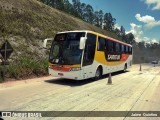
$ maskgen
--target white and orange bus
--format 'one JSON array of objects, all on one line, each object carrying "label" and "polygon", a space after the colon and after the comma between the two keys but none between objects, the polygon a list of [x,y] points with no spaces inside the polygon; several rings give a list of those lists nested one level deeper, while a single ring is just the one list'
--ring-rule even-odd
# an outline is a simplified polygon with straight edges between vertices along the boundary
[{"label": "white and orange bus", "polygon": [[101,34],[91,31],[86,31],[82,30],[84,31],[72,31],[60,32],[55,35],[54,39],[45,39],[43,45],[44,49],[45,48],[47,44],[47,40],[53,40],[50,50],[49,59],[49,64],[48,71],[49,69],[49,74],[54,76],[77,80],[81,80],[89,78],[92,78],[99,79],[102,75],[119,71],[123,70],[126,71],[132,64],[132,47],[131,45]]}]

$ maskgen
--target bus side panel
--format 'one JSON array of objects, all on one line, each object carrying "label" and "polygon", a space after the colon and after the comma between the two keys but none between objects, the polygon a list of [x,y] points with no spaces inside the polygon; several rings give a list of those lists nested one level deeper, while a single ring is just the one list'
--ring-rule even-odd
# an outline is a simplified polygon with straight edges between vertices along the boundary
[{"label": "bus side panel", "polygon": [[126,65],[127,63],[127,67],[128,69],[131,65],[132,61],[132,55],[128,55],[127,59],[119,61],[107,61],[105,57],[105,53],[101,51],[96,51],[95,57],[96,65],[101,65],[103,69],[103,74],[106,74],[119,71],[124,70],[125,63]]}]

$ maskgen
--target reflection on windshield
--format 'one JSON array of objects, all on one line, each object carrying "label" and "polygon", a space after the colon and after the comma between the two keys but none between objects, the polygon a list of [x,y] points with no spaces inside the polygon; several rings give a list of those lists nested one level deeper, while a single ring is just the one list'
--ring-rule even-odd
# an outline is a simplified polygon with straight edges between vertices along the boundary
[{"label": "reflection on windshield", "polygon": [[80,38],[85,36],[85,33],[83,32],[75,32],[77,33],[73,32],[75,33],[68,33],[58,34],[56,35],[54,40],[52,44],[52,49],[51,47],[50,55],[49,59],[51,63],[56,64],[64,64],[68,65],[75,64],[80,64],[81,62],[82,49],[81,51],[79,48],[79,46]]}]

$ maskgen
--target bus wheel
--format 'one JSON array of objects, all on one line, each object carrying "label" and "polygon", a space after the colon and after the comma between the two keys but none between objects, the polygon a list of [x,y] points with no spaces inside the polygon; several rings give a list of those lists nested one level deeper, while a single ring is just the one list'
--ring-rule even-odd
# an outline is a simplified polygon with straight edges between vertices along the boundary
[{"label": "bus wheel", "polygon": [[123,71],[126,72],[127,68],[127,64],[125,64],[124,69]]},{"label": "bus wheel", "polygon": [[96,80],[100,79],[102,75],[102,71],[101,67],[98,67],[95,74],[95,80]]}]

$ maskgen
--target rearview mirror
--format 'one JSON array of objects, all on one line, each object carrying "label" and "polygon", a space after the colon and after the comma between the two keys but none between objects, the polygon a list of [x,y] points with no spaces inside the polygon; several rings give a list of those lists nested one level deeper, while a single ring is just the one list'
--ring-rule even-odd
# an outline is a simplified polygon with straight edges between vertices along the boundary
[{"label": "rearview mirror", "polygon": [[49,49],[51,46],[51,44],[53,40],[53,38],[48,38],[44,40],[43,43],[43,48],[45,49]]},{"label": "rearview mirror", "polygon": [[86,37],[81,37],[80,40],[80,44],[79,49],[82,49],[80,50],[84,49],[85,45],[85,43],[87,39]]}]

